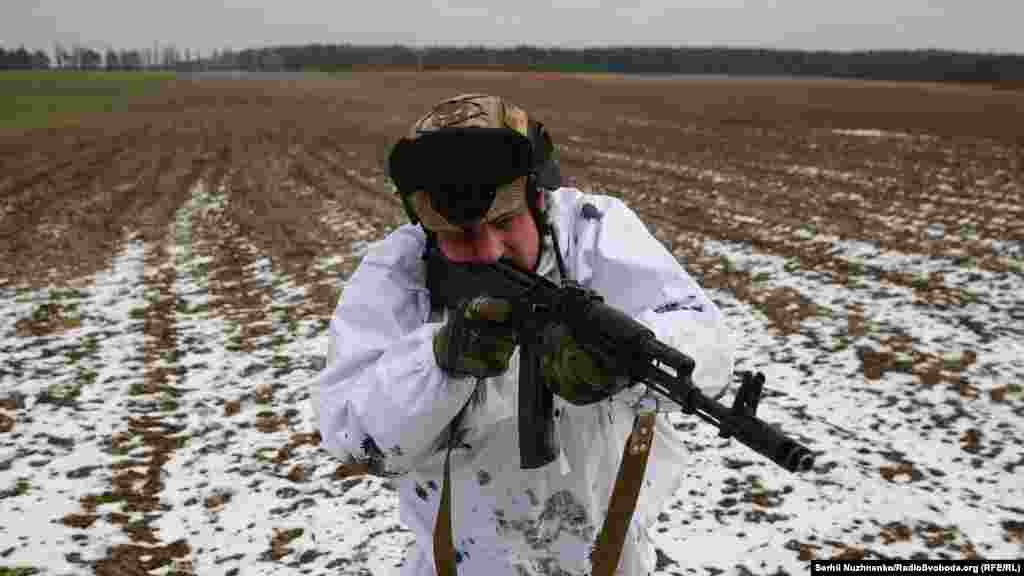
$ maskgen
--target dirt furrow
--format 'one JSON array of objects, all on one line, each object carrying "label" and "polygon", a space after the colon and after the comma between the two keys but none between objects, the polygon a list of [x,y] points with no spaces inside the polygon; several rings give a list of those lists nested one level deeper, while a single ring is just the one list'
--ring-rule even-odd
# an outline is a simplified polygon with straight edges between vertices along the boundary
[{"label": "dirt furrow", "polygon": [[[178,350],[174,317],[176,299],[173,288],[175,273],[174,263],[160,244],[148,243],[144,259],[145,307],[137,314],[142,320],[144,369],[141,380],[125,391],[127,412],[122,430],[113,434],[106,443],[111,453],[118,457],[111,465],[110,487],[105,491],[80,497],[81,511],[67,515],[61,520],[66,526],[77,528],[91,528],[97,521],[119,527],[129,540],[130,544],[116,544],[107,548],[105,556],[91,563],[93,572],[103,576],[126,575],[148,576],[150,571],[170,565],[189,554],[190,546],[183,540],[164,543],[153,525],[167,506],[162,500],[164,467],[186,440],[180,433],[186,427],[169,420],[170,413],[177,408],[177,399],[183,392],[176,381]],[[100,514],[98,507],[116,505],[117,511]]]},{"label": "dirt furrow", "polygon": [[955,238],[927,239],[928,247],[909,242],[905,233],[902,241],[887,241],[869,227],[857,227],[854,237],[844,233],[850,224],[841,224],[845,219],[819,215],[841,215],[864,213],[853,206],[811,207],[807,202],[803,208],[774,205],[777,194],[770,194],[771,203],[762,200],[766,195],[760,190],[737,194],[734,187],[698,182],[703,187],[695,188],[675,179],[653,178],[649,181],[642,173],[619,172],[614,174],[583,159],[569,157],[567,164],[570,170],[583,170],[588,176],[585,181],[596,184],[600,190],[621,196],[636,209],[662,222],[703,234],[707,237],[750,243],[759,250],[798,260],[801,268],[825,272],[833,276],[837,284],[848,284],[851,274],[867,274],[897,285],[911,288],[920,294],[923,302],[934,302],[939,306],[958,305],[972,301],[973,297],[959,289],[947,287],[941,283],[941,277],[922,279],[919,274],[879,269],[866,262],[855,262],[834,256],[834,247],[828,242],[807,242],[820,234],[831,233],[847,240],[866,240],[882,248],[912,252],[925,248],[925,253],[935,256],[948,252],[990,271],[1005,273],[1011,269],[1005,260],[994,255],[990,248],[966,250],[963,242]]},{"label": "dirt furrow", "polygon": [[324,150],[308,151],[309,156],[319,164],[308,173],[317,174],[323,184],[325,192],[355,209],[366,214],[372,222],[378,222],[382,225],[381,232],[385,230],[384,226],[396,226],[405,220],[399,201],[393,192],[388,191],[383,174],[379,173],[373,176],[364,176],[358,170],[350,167],[351,159],[356,157],[335,148],[333,151]]},{"label": "dirt furrow", "polygon": [[[812,270],[817,274],[825,273],[838,286],[854,286],[857,277],[866,276],[895,285],[912,287],[919,303],[943,309],[976,301],[961,290],[944,286],[941,274],[934,274],[922,283],[917,275],[871,268],[868,263],[855,271],[850,262],[833,257],[830,247],[810,246],[806,243],[782,241],[761,232],[765,227],[751,224],[731,214],[706,209],[702,203],[695,201],[682,210],[675,201],[672,205],[631,203],[655,235],[686,262],[687,268],[698,277],[703,287],[730,291],[740,300],[751,304],[765,315],[771,328],[784,335],[807,332],[801,325],[805,320],[826,315],[847,314],[846,310],[830,311],[817,304],[793,287],[769,287],[755,274],[738,268],[729,259],[705,251],[703,239],[731,240],[798,263],[793,269]],[[963,383],[961,374],[972,362],[952,363],[940,354],[919,351],[907,331],[911,327],[887,326],[888,336],[878,336],[878,350],[867,348],[858,351],[862,374],[870,380],[878,380],[886,371],[911,373],[925,386],[945,383],[956,388],[957,393],[965,397],[977,396],[978,391]],[[615,195],[622,195],[628,202],[634,187],[608,186],[605,178],[602,183]],[[857,338],[857,314],[851,314],[849,338]],[[835,349],[835,343],[823,343],[827,349]]]},{"label": "dirt furrow", "polygon": [[[646,188],[662,186],[662,196],[691,205],[711,200],[740,216],[760,218],[768,224],[800,222],[814,225],[817,232],[832,233],[851,240],[870,240],[885,248],[907,252],[923,252],[935,255],[948,254],[971,258],[976,265],[997,272],[1005,272],[1008,265],[981,236],[1014,240],[1016,235],[1024,233],[1024,225],[1006,227],[1013,222],[1014,209],[992,208],[988,210],[974,202],[972,221],[965,221],[962,215],[965,208],[960,201],[946,203],[957,206],[957,211],[937,209],[932,197],[916,197],[906,192],[898,194],[905,206],[929,207],[934,213],[908,213],[892,193],[896,188],[868,193],[863,186],[846,183],[843,187],[823,191],[817,188],[820,184],[797,185],[790,179],[781,183],[767,178],[763,184],[758,182],[756,167],[728,165],[720,171],[708,169],[705,164],[699,171],[684,164],[658,162],[621,155],[569,147],[567,161],[578,166],[593,166],[595,183],[611,177],[628,184],[622,194],[632,196],[635,192],[629,189],[649,183]],[[944,225],[951,233],[938,240],[931,236],[927,223]],[[878,211],[864,204],[869,196],[876,199]],[[926,224],[909,224],[914,218],[927,218]],[[679,194],[680,187],[685,187],[686,194]]]}]

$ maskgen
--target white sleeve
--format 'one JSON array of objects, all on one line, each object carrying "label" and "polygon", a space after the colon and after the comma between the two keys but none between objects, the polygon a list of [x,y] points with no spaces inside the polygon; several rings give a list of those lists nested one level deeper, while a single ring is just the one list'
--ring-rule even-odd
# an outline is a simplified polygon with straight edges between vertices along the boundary
[{"label": "white sleeve", "polygon": [[601,217],[588,223],[584,222],[578,233],[583,239],[581,253],[577,255],[578,271],[587,283],[606,299],[607,303],[622,310],[654,331],[658,339],[688,355],[695,361],[694,384],[706,395],[713,398],[725,391],[732,379],[734,343],[717,307],[662,243],[657,240],[634,212],[617,199],[608,197],[591,197],[598,206]]},{"label": "white sleeve", "polygon": [[691,357],[695,364],[692,380],[695,386],[710,398],[716,398],[725,393],[732,379],[732,375],[735,349],[731,334],[722,321],[720,312],[716,305],[707,298],[697,287],[694,298],[670,301],[652,309],[645,310],[637,319],[651,329],[659,340]]},{"label": "white sleeve", "polygon": [[319,427],[324,448],[344,461],[373,462],[380,473],[395,475],[404,473],[432,454],[442,433],[468,399],[475,386],[473,378],[448,378],[437,366],[433,355],[432,338],[442,324],[425,322],[429,305],[423,292],[411,289],[394,279],[401,271],[369,253],[351,279],[343,294],[330,325],[331,356],[315,384],[319,391]]}]

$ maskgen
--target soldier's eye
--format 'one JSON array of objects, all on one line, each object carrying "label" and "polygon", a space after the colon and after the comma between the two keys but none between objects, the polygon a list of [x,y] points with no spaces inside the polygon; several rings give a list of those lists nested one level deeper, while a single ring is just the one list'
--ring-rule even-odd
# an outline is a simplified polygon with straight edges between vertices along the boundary
[{"label": "soldier's eye", "polygon": [[515,216],[511,215],[498,219],[491,224],[496,228],[500,230],[505,230],[510,227]]}]

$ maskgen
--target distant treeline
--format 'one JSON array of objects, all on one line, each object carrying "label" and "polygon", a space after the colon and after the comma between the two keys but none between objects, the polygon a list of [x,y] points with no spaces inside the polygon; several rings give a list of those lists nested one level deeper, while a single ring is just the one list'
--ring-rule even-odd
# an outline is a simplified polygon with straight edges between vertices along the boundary
[{"label": "distant treeline", "polygon": [[45,69],[50,67],[50,57],[44,52],[40,51],[30,52],[23,47],[16,50],[6,50],[0,47],[0,70],[16,70]]},{"label": "distant treeline", "polygon": [[[978,82],[1019,86],[1024,82],[1024,55],[958,52],[937,50],[835,52],[714,47],[702,48],[676,47],[605,47],[574,49],[521,46],[512,48],[466,47],[445,47],[372,46],[311,44],[239,50],[219,50],[205,55],[167,45],[140,50],[98,51],[77,46],[67,49],[56,45],[53,65],[58,68],[89,69],[160,69],[323,70],[328,71],[383,68],[430,69],[471,68],[573,72],[599,72],[653,74],[696,74],[758,76],[803,76],[890,80]],[[28,53],[25,49],[2,51],[2,68],[51,68],[50,58],[42,52]]]},{"label": "distant treeline", "polygon": [[311,45],[284,46],[214,54],[211,65],[256,70],[262,69],[295,70],[311,68],[329,70],[352,68],[396,67],[426,69],[453,68],[488,68],[572,72],[609,72],[616,73],[842,77],[863,79],[1013,83],[1024,81],[1024,55],[968,53],[934,50],[845,52],[723,48],[645,47],[618,47],[575,49],[552,49],[524,46],[503,49],[482,47],[433,47],[418,49],[402,46]]},{"label": "distant treeline", "polygon": [[64,46],[58,43],[55,47],[52,56],[40,50],[29,52],[23,47],[10,51],[0,48],[0,70],[56,69],[73,70],[173,70],[209,67],[214,65],[212,59],[202,60],[198,51],[193,52],[187,49],[182,52],[172,45],[154,45],[152,49],[132,50],[116,50],[109,48],[98,50],[80,45]]}]

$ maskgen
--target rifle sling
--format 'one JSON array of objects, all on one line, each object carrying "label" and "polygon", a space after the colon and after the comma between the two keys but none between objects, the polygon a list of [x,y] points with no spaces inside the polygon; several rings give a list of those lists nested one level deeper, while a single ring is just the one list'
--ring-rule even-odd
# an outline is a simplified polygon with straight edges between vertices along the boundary
[{"label": "rifle sling", "polygon": [[652,446],[656,412],[640,412],[635,418],[632,431],[625,444],[617,478],[613,489],[604,523],[591,552],[592,576],[611,576],[616,573],[627,532],[633,516],[644,477],[647,462]]},{"label": "rifle sling", "polygon": [[449,447],[445,459],[441,498],[439,509],[434,531],[434,552],[436,573],[440,576],[457,576],[455,553],[451,527],[450,482],[450,461],[451,447]]},{"label": "rifle sling", "polygon": [[[607,514],[601,531],[598,535],[591,553],[592,576],[613,576],[619,563],[627,531],[633,516],[642,484],[648,458],[652,447],[656,412],[642,412],[635,417],[632,431],[625,444],[617,478],[611,496]],[[452,535],[450,509],[450,447],[446,455],[440,507],[434,530],[434,546],[435,566],[438,575],[457,576],[455,553]]]},{"label": "rifle sling", "polygon": [[[457,562],[453,539],[451,520],[450,458],[452,451],[456,444],[455,440],[459,426],[472,400],[471,396],[453,419],[449,426],[443,476],[441,499],[434,530],[434,541],[433,545],[435,562],[436,574],[440,576],[457,576]],[[477,385],[482,385],[478,380]]]}]

